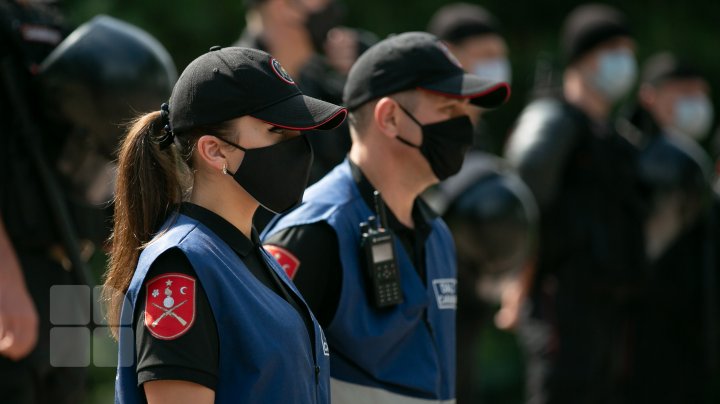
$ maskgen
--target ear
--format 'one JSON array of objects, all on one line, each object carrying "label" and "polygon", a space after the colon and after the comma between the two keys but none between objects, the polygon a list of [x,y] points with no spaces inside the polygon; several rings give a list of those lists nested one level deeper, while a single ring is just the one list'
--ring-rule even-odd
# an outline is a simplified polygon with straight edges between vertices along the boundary
[{"label": "ear", "polygon": [[395,101],[388,97],[382,97],[376,104],[374,110],[374,118],[375,124],[383,135],[392,138],[396,136],[400,131],[398,125],[398,116],[401,111]]},{"label": "ear", "polygon": [[225,146],[219,139],[214,136],[208,135],[203,135],[197,140],[196,151],[200,160],[204,161],[204,163],[220,172],[226,164],[228,164],[227,154],[225,152]]}]

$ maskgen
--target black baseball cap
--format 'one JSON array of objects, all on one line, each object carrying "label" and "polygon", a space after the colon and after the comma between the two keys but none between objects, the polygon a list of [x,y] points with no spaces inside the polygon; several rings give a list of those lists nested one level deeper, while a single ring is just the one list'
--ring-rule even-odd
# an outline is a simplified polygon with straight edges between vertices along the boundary
[{"label": "black baseball cap", "polygon": [[197,126],[215,124],[239,117],[248,115],[278,127],[295,130],[326,130],[335,128],[343,122],[347,114],[345,108],[317,99],[303,95],[294,81],[277,60],[267,53],[259,50],[239,47],[231,47],[223,48],[216,46],[190,63],[180,76],[173,89],[169,102],[169,117],[171,129],[177,133]]},{"label": "black baseball cap", "polygon": [[624,15],[618,10],[608,5],[591,3],[578,6],[565,19],[561,43],[563,53],[566,63],[571,64],[604,42],[617,37],[631,37],[631,30]]},{"label": "black baseball cap", "polygon": [[454,98],[469,98],[473,104],[486,108],[495,108],[506,102],[510,94],[510,88],[507,83],[487,80],[465,72],[457,60],[442,41],[433,35],[421,32],[409,32],[390,37],[376,44],[362,54],[350,70],[344,89],[343,100],[348,109],[353,110],[372,100],[403,91],[416,88]]},{"label": "black baseball cap", "polygon": [[492,34],[500,35],[499,24],[493,15],[483,8],[477,5],[466,3],[453,3],[442,7],[434,14],[429,23],[427,31],[444,41],[451,43],[457,44],[470,37]]}]

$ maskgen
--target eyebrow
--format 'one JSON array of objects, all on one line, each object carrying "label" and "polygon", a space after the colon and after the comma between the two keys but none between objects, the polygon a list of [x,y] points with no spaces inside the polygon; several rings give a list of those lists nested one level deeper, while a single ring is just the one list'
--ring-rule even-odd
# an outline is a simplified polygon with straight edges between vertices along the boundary
[{"label": "eyebrow", "polygon": [[444,108],[453,106],[457,105],[462,104],[462,100],[458,99],[449,99],[440,103],[439,108]]}]

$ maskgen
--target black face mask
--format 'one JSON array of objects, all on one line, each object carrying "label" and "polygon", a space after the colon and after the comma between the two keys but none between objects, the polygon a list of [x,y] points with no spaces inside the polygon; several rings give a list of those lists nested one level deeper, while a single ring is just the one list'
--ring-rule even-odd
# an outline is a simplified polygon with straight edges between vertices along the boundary
[{"label": "black face mask", "polygon": [[300,203],[307,184],[313,157],[312,149],[309,142],[303,134],[266,147],[248,149],[224,139],[220,139],[246,153],[239,168],[234,173],[224,170],[234,178],[237,183],[241,186],[265,208],[275,213],[282,213],[291,209]]},{"label": "black face mask", "polygon": [[421,124],[410,112],[398,104],[401,109],[421,128],[423,139],[421,146],[416,145],[398,135],[395,137],[402,143],[418,149],[428,162],[435,176],[441,181],[455,174],[461,169],[465,155],[472,144],[473,138],[473,126],[469,117],[465,115],[426,125]]}]

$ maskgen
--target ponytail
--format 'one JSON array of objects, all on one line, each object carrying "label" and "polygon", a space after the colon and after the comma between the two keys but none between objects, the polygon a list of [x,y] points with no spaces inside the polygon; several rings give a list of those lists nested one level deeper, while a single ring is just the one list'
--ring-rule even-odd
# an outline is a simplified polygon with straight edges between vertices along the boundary
[{"label": "ponytail", "polygon": [[104,281],[103,299],[108,305],[108,322],[114,334],[117,338],[123,299],[134,273],[141,250],[152,238],[161,225],[182,200],[183,194],[178,155],[175,147],[168,147],[168,134],[159,141],[163,128],[163,116],[159,110],[139,117],[132,122],[125,138],[120,147],[118,159],[118,168],[114,202],[114,227],[111,239],[111,250],[108,270]]}]

